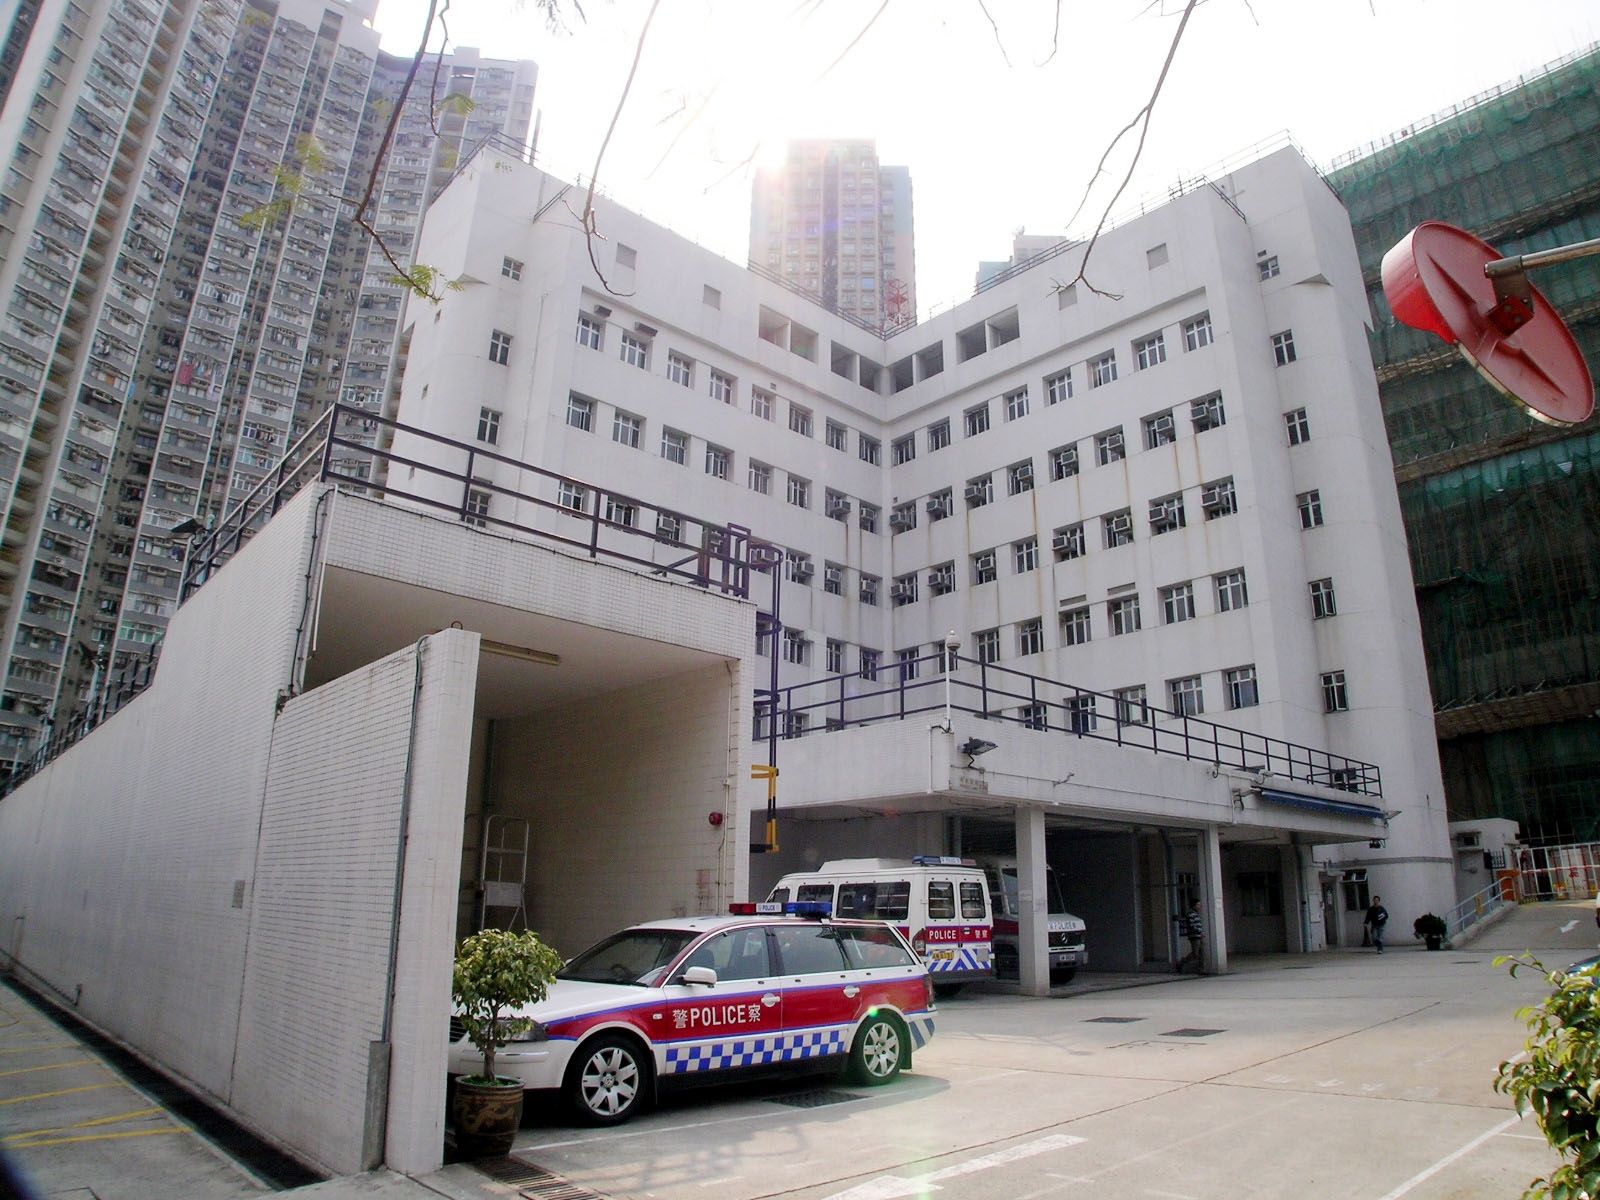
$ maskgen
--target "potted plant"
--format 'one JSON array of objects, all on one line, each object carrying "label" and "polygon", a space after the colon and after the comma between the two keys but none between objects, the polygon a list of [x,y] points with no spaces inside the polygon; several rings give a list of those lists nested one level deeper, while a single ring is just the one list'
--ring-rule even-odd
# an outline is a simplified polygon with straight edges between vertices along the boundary
[{"label": "potted plant", "polygon": [[520,1124],[523,1099],[522,1081],[495,1074],[496,1050],[533,1027],[533,1019],[510,1015],[516,1010],[543,1000],[563,960],[531,931],[519,933],[489,928],[464,939],[457,950],[452,979],[452,994],[457,1013],[468,1038],[484,1057],[484,1074],[464,1076],[457,1080],[451,1107],[459,1151],[468,1156],[508,1153]]},{"label": "potted plant", "polygon": [[1431,951],[1436,951],[1442,948],[1448,927],[1443,918],[1431,913],[1426,913],[1414,920],[1413,927],[1414,936],[1426,942],[1426,948]]}]

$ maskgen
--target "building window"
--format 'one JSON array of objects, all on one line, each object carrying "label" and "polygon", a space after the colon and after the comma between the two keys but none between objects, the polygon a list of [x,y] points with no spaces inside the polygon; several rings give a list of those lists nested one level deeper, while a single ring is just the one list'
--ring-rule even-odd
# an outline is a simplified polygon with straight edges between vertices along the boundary
[{"label": "building window", "polygon": [[809,480],[791,473],[787,477],[787,499],[790,504],[802,508],[809,508],[810,489],[811,485]]},{"label": "building window", "polygon": [[1190,676],[1167,681],[1170,708],[1174,715],[1181,716],[1199,715],[1204,712],[1201,676]]},{"label": "building window", "polygon": [[979,585],[993,582],[997,579],[996,553],[993,549],[971,555],[973,570],[973,581],[975,585]]},{"label": "building window", "polygon": [[825,670],[830,674],[835,675],[842,674],[844,670],[844,642],[829,637],[825,645],[826,663]]},{"label": "building window", "polygon": [[576,337],[579,344],[598,351],[602,348],[603,332],[603,324],[597,321],[586,314],[580,314],[577,323]]},{"label": "building window", "polygon": [[1333,582],[1331,577],[1310,581],[1309,586],[1314,620],[1334,616],[1337,612]]},{"label": "building window", "polygon": [[1010,465],[1007,469],[1008,494],[1017,495],[1032,490],[1033,486],[1033,468],[1031,459]]},{"label": "building window", "polygon": [[515,280],[520,280],[524,264],[520,261],[507,257],[503,257],[501,271],[503,276]]},{"label": "building window", "polygon": [[871,606],[877,606],[881,583],[881,577],[864,573],[860,575],[858,594],[861,603]]},{"label": "building window", "polygon": [[749,489],[763,495],[770,494],[771,486],[772,468],[768,465],[751,459],[748,466],[747,480]]},{"label": "building window", "polygon": [[664,512],[658,512],[656,519],[656,536],[657,540],[673,543],[679,543],[681,534],[681,520],[675,515]]},{"label": "building window", "polygon": [[1052,543],[1055,559],[1058,562],[1074,559],[1083,555],[1085,551],[1084,529],[1081,522],[1054,529]]},{"label": "building window", "polygon": [[1114,351],[1092,360],[1090,367],[1091,387],[1096,388],[1115,381],[1117,377],[1117,370]]},{"label": "building window", "polygon": [[668,359],[667,373],[669,381],[679,384],[687,388],[692,386],[693,361],[675,352],[669,352]]},{"label": "building window", "polygon": [[949,419],[945,418],[932,424],[927,429],[927,445],[929,453],[948,447],[952,439]]},{"label": "building window", "polygon": [[1345,671],[1340,670],[1322,673],[1320,678],[1325,712],[1330,713],[1347,711],[1349,706]]},{"label": "building window", "polygon": [[709,395],[716,401],[726,404],[733,405],[737,387],[732,377],[712,369],[709,373]]},{"label": "building window", "polygon": [[1142,626],[1140,603],[1137,594],[1110,599],[1107,603],[1108,624],[1111,636],[1130,634],[1139,631]]},{"label": "building window", "polygon": [[497,444],[500,421],[502,415],[499,411],[484,407],[480,407],[477,431],[477,440],[492,445]]},{"label": "building window", "polygon": [[1288,330],[1272,335],[1271,341],[1276,364],[1280,366],[1287,365],[1296,361],[1297,357],[1292,330]]},{"label": "building window", "polygon": [[507,365],[509,358],[509,350],[512,340],[512,335],[499,330],[492,330],[489,357],[492,362],[502,365]]},{"label": "building window", "polygon": [[928,576],[928,584],[931,595],[940,596],[953,593],[956,588],[954,561],[949,561],[930,568]]},{"label": "building window", "polygon": [[1256,671],[1254,664],[1225,670],[1224,677],[1227,693],[1227,704],[1229,709],[1240,709],[1258,706],[1259,698]]},{"label": "building window", "polygon": [[1195,617],[1194,596],[1192,582],[1183,582],[1158,589],[1162,608],[1163,624],[1171,624],[1191,620]]},{"label": "building window", "polygon": [[464,519],[466,523],[480,528],[486,526],[491,504],[491,492],[477,489],[468,489]]},{"label": "building window", "polygon": [[1309,440],[1310,434],[1307,412],[1303,407],[1284,414],[1284,418],[1286,425],[1289,445],[1293,446],[1302,444]]},{"label": "building window", "polygon": [[825,564],[824,573],[824,590],[826,594],[843,596],[844,591],[843,587],[845,567],[840,564],[830,562]]},{"label": "building window", "polygon": [[951,489],[945,488],[931,494],[927,499],[926,506],[931,522],[936,522],[953,515],[953,495]]},{"label": "building window", "polygon": [[791,403],[789,407],[788,426],[790,430],[808,438],[813,436],[813,415],[810,410],[796,404]]},{"label": "building window", "polygon": [[1097,465],[1107,465],[1112,462],[1124,459],[1126,455],[1123,431],[1120,426],[1115,429],[1096,434],[1094,439]]},{"label": "building window", "polygon": [[1079,471],[1078,445],[1074,444],[1057,447],[1049,452],[1049,463],[1051,479],[1057,481],[1076,475]]},{"label": "building window", "polygon": [[1151,500],[1149,508],[1150,531],[1153,536],[1183,528],[1186,524],[1186,516],[1181,493]]},{"label": "building window", "polygon": [[1194,432],[1198,434],[1224,425],[1226,419],[1221,393],[1214,394],[1191,401],[1190,414]]},{"label": "building window", "polygon": [[620,358],[623,362],[641,369],[645,369],[647,365],[648,345],[644,338],[625,331],[621,336]]},{"label": "building window", "polygon": [[831,450],[846,451],[848,440],[848,431],[846,427],[830,419],[825,422],[825,443]]},{"label": "building window", "polygon": [[785,628],[782,635],[783,657],[786,662],[798,665],[809,665],[811,644],[801,630]]},{"label": "building window", "polygon": [[617,409],[614,414],[613,427],[613,440],[627,447],[636,449],[640,447],[644,422],[643,418],[629,414]]},{"label": "building window", "polygon": [[871,465],[879,465],[881,457],[881,444],[878,440],[858,433],[858,459]]},{"label": "building window", "polygon": [[987,431],[990,427],[989,404],[985,403],[967,410],[964,415],[964,426],[965,436],[972,437]]},{"label": "building window", "polygon": [[897,607],[917,602],[918,594],[917,575],[913,572],[895,577],[891,586],[890,593],[892,604]]},{"label": "building window", "polygon": [[664,426],[662,435],[661,456],[669,461],[681,465],[686,464],[689,439],[688,434]]},{"label": "building window", "polygon": [[896,506],[891,510],[890,527],[894,533],[906,532],[915,528],[917,524],[917,509],[915,501],[910,501]]},{"label": "building window", "polygon": [[1209,345],[1213,342],[1212,324],[1208,312],[1182,323],[1182,329],[1186,351],[1193,351]]},{"label": "building window", "polygon": [[993,489],[992,476],[987,474],[968,480],[965,487],[964,498],[969,509],[983,506],[989,504],[993,498]]},{"label": "building window", "polygon": [[604,519],[608,523],[625,528],[634,528],[637,523],[637,505],[631,502],[607,496]]},{"label": "building window", "polygon": [[1003,401],[1006,421],[1012,421],[1027,415],[1028,409],[1028,389],[1024,387],[1003,395]]},{"label": "building window", "polygon": [[916,440],[914,434],[909,434],[894,440],[891,444],[891,466],[897,466],[912,461],[916,456]]},{"label": "building window", "polygon": [[999,660],[1000,654],[1000,637],[998,628],[978,631],[974,634],[974,653],[978,662],[984,664],[991,664]]},{"label": "building window", "polygon": [[704,469],[706,474],[718,479],[726,480],[729,475],[731,453],[728,450],[708,443],[705,450]]},{"label": "building window", "polygon": [[1278,256],[1269,256],[1259,257],[1257,263],[1259,280],[1264,281],[1277,277],[1280,273]]},{"label": "building window", "polygon": [[1012,543],[1015,573],[1024,573],[1038,569],[1039,564],[1038,543],[1037,537],[1031,536]]},{"label": "building window", "polygon": [[1319,490],[1312,490],[1297,495],[1297,503],[1302,529],[1308,529],[1323,526],[1324,520]]},{"label": "building window", "polygon": [[1226,612],[1241,609],[1248,604],[1245,573],[1242,568],[1217,574],[1213,577],[1216,590],[1216,607],[1218,612]]},{"label": "building window", "polygon": [[1046,706],[1042,703],[1033,703],[1021,706],[1017,710],[1017,721],[1023,727],[1035,730],[1044,731],[1048,729],[1048,718]]},{"label": "building window", "polygon": [[[1070,732],[1081,735],[1093,732],[1097,725],[1096,698],[1093,694],[1077,693],[1065,700],[1063,706],[1066,716],[1066,727]],[[1045,707],[1038,705],[1041,710]]]},{"label": "building window", "polygon": [[1016,627],[1017,633],[1017,652],[1019,656],[1024,656],[1041,653],[1043,649],[1042,621],[1037,618],[1019,622]]},{"label": "building window", "polygon": [[910,682],[917,679],[920,671],[920,647],[897,650],[899,677],[902,682]]},{"label": "building window", "polygon": [[1137,370],[1144,370],[1166,361],[1166,353],[1163,333],[1157,332],[1154,336],[1134,342]]},{"label": "building window", "polygon": [[1059,610],[1058,620],[1062,646],[1083,644],[1091,641],[1091,613],[1087,606]]},{"label": "building window", "polygon": [[1114,690],[1113,695],[1117,722],[1121,725],[1149,725],[1149,712],[1146,688],[1142,685]]},{"label": "building window", "polygon": [[1133,539],[1133,530],[1131,510],[1125,509],[1102,516],[1105,548],[1109,549],[1131,543]]},{"label": "building window", "polygon": [[824,513],[828,518],[843,522],[847,520],[852,508],[849,498],[843,494],[832,489],[825,489]]},{"label": "building window", "polygon": [[1201,494],[1202,508],[1206,521],[1237,513],[1237,501],[1233,479],[1229,477],[1202,485]]},{"label": "building window", "polygon": [[859,672],[862,678],[869,681],[876,681],[881,657],[880,652],[874,649],[860,648],[858,652]]},{"label": "building window", "polygon": [[1171,409],[1143,418],[1142,425],[1145,449],[1154,449],[1162,445],[1176,441],[1175,423]]},{"label": "building window", "polygon": [[860,530],[864,532],[875,533],[878,529],[880,510],[878,506],[862,502],[859,507],[859,516],[858,523]]},{"label": "building window", "polygon": [[575,511],[586,511],[587,489],[580,485],[563,479],[558,486],[558,506]]},{"label": "building window", "polygon": [[1047,400],[1047,405],[1054,405],[1071,398],[1073,394],[1073,383],[1070,369],[1051,376],[1045,380]]},{"label": "building window", "polygon": [[761,419],[771,421],[773,417],[773,412],[775,397],[770,393],[762,389],[753,387],[751,398],[751,413]]}]

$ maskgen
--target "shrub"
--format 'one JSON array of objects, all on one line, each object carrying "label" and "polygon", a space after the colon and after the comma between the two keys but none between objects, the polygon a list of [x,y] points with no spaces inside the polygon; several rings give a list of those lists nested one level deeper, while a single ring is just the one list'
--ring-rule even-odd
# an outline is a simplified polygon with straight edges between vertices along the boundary
[{"label": "shrub", "polygon": [[494,1057],[498,1048],[534,1026],[532,1019],[511,1017],[507,1011],[543,1001],[563,959],[530,931],[520,933],[488,928],[464,939],[458,949],[452,977],[452,994],[468,1037],[484,1056],[484,1078],[495,1082]]}]

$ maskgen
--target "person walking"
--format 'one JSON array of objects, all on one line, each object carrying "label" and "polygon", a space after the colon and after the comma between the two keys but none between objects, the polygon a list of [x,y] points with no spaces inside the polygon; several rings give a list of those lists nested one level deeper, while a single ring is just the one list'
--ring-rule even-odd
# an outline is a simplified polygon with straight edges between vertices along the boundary
[{"label": "person walking", "polygon": [[1373,896],[1371,905],[1366,909],[1364,920],[1370,939],[1378,954],[1383,954],[1383,934],[1389,915],[1381,903],[1381,897]]},{"label": "person walking", "polygon": [[1182,973],[1186,965],[1192,960],[1195,964],[1196,974],[1203,973],[1203,951],[1204,925],[1200,910],[1200,901],[1197,899],[1192,901],[1187,912],[1180,917],[1180,931],[1189,942],[1189,952],[1179,962],[1176,969],[1178,973]]}]

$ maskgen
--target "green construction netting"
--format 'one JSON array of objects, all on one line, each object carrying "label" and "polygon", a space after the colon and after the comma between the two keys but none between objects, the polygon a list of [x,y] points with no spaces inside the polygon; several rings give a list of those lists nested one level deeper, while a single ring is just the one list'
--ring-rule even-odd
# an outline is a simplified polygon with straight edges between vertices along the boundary
[{"label": "green construction netting", "polygon": [[1594,783],[1600,776],[1600,721],[1592,718],[1450,740],[1440,746],[1450,819],[1461,820],[1500,816],[1519,821],[1522,840],[1534,844],[1559,844],[1600,840],[1600,790]]}]

